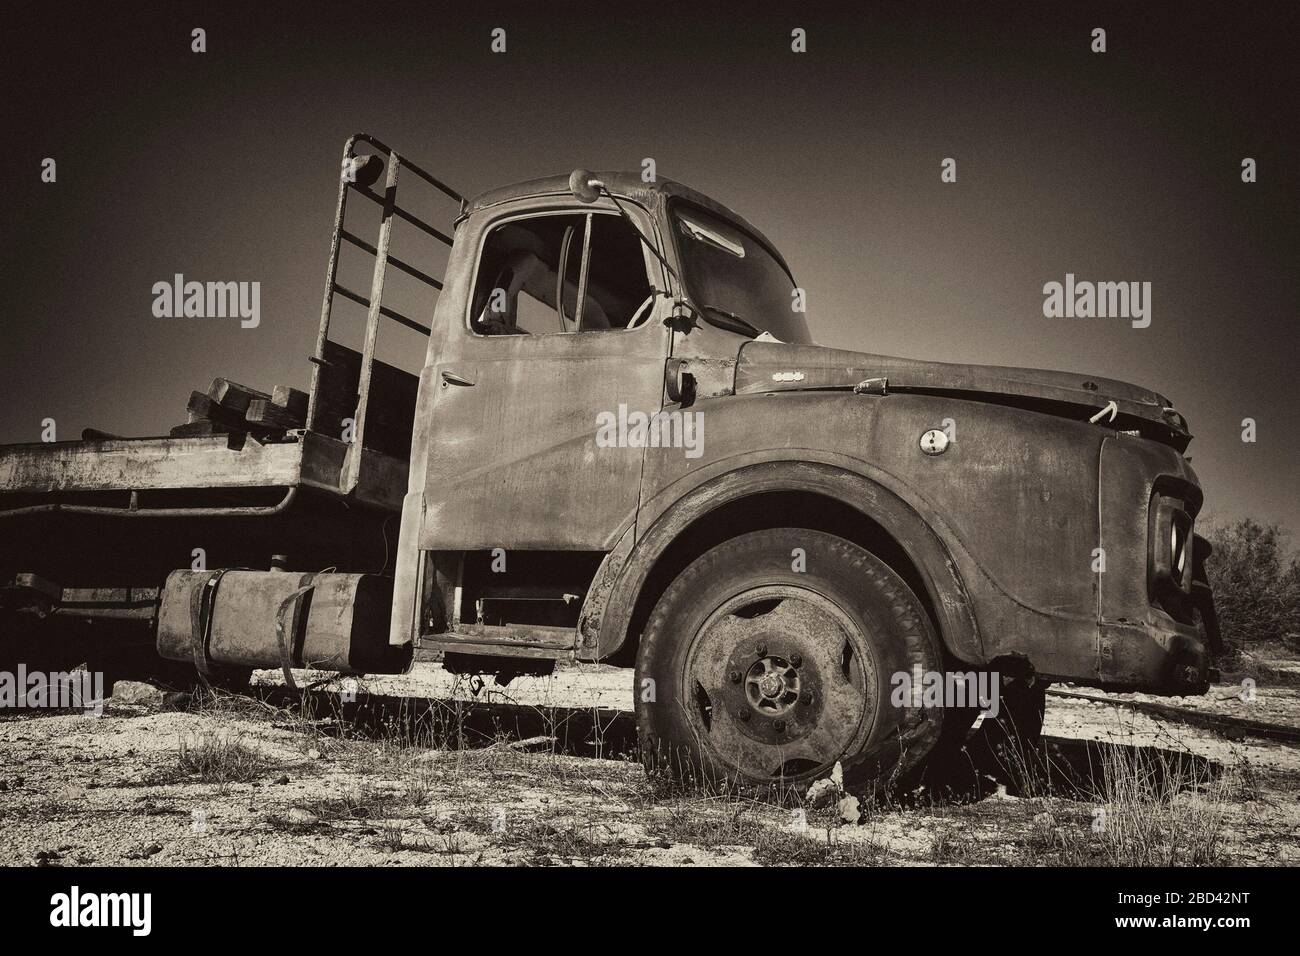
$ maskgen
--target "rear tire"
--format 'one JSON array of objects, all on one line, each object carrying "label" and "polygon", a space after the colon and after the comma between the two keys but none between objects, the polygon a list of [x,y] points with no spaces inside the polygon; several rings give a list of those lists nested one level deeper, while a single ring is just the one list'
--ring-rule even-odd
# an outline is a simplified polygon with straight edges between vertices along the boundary
[{"label": "rear tire", "polygon": [[943,710],[923,708],[891,689],[894,674],[941,669],[941,649],[923,605],[900,577],[878,558],[847,540],[820,531],[786,528],[748,533],[722,543],[695,560],[672,583],[656,604],[640,641],[636,667],[636,709],[642,756],[649,770],[752,791],[778,787],[802,788],[842,764],[845,786],[858,791],[882,785],[919,765],[941,733]]}]

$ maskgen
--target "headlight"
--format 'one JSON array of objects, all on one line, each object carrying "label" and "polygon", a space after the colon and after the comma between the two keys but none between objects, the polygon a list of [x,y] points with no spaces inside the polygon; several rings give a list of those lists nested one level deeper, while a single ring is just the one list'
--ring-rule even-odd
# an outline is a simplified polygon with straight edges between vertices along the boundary
[{"label": "headlight", "polygon": [[1153,596],[1181,597],[1190,593],[1191,583],[1189,550],[1192,546],[1192,518],[1185,509],[1185,501],[1158,493],[1151,502],[1150,573]]}]

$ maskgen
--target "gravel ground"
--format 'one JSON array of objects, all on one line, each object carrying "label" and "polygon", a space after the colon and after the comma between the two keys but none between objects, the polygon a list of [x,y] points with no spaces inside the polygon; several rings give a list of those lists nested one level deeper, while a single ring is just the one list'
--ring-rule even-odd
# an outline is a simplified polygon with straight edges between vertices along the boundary
[{"label": "gravel ground", "polygon": [[[436,698],[443,717],[495,706],[540,718],[542,731],[525,741],[509,734],[457,750],[440,745],[448,724],[439,723],[439,740],[407,741],[402,716],[370,722],[362,732],[327,706],[316,716],[256,699],[228,698],[217,703],[164,697],[138,685],[122,685],[100,718],[68,713],[11,713],[0,718],[0,861],[12,865],[544,865],[963,864],[1107,862],[1108,843],[1095,834],[1100,800],[1094,795],[1017,792],[995,781],[956,800],[921,797],[863,807],[859,824],[842,825],[835,808],[777,806],[728,795],[666,791],[628,759],[597,759],[605,734],[626,731],[631,703],[631,672],[603,666],[568,667],[551,678],[521,678],[502,688],[489,683],[474,693],[469,683],[428,664],[405,676],[361,681],[359,701],[416,696]],[[1058,754],[1079,753],[1090,740],[1111,751],[1192,758],[1227,796],[1210,800],[1200,789],[1187,787],[1168,800],[1163,829],[1189,837],[1211,826],[1217,835],[1216,862],[1254,864],[1300,864],[1300,747],[1246,737],[1238,739],[1101,703],[1050,697],[1046,732]],[[1300,726],[1300,687],[1260,682],[1253,703],[1239,700],[1240,685],[1225,684],[1183,706]],[[573,740],[551,722],[557,713],[585,717]],[[265,672],[257,678],[265,691],[276,676]]]}]

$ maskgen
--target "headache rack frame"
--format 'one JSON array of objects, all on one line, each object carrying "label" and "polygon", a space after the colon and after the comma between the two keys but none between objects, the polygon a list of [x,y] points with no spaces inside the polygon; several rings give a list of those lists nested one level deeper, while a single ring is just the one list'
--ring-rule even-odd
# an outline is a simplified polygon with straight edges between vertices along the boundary
[{"label": "headache rack frame", "polygon": [[[275,517],[299,506],[302,488],[320,497],[350,496],[366,506],[390,512],[401,511],[419,377],[375,359],[381,317],[428,335],[431,329],[381,303],[388,264],[440,292],[442,281],[390,253],[393,219],[403,220],[448,247],[453,238],[397,203],[398,174],[405,169],[458,204],[458,216],[466,209],[464,197],[374,137],[358,132],[345,142],[323,302],[304,426],[268,443],[242,431],[208,437],[171,436],[132,438],[86,432],[80,441],[0,445],[0,519],[55,513],[140,518]],[[367,308],[364,344],[360,353],[329,338],[335,294]],[[338,283],[339,252],[344,242],[374,257],[370,293],[365,296]],[[348,193],[354,190],[382,209],[378,238],[372,243],[345,228]],[[354,159],[365,164],[365,175],[350,178],[346,173]],[[386,168],[382,195],[371,188]],[[358,145],[373,151],[359,158]],[[351,418],[350,436],[342,425]]]},{"label": "headache rack frame", "polygon": [[[382,298],[389,265],[441,293],[442,281],[390,253],[394,220],[398,218],[450,248],[454,238],[419,217],[397,202],[399,175],[405,169],[459,205],[458,215],[466,209],[465,197],[375,137],[357,132],[346,141],[342,156],[338,196],[318,332],[306,426],[308,430],[321,430],[322,392],[330,367],[337,364],[338,350],[329,335],[336,294],[368,309],[357,386],[357,401],[353,415],[352,448],[340,480],[340,490],[349,494],[359,483],[367,432],[368,414],[372,405],[372,389],[376,382],[376,350],[381,317],[428,336],[431,328],[382,304]],[[337,277],[340,249],[345,242],[375,258],[368,296],[339,284]],[[377,240],[373,244],[346,229],[345,220],[349,192],[355,192],[382,207]],[[378,179],[366,156],[381,156],[385,178],[382,195],[370,188]],[[356,149],[360,144],[371,148],[374,152],[358,156]]]}]

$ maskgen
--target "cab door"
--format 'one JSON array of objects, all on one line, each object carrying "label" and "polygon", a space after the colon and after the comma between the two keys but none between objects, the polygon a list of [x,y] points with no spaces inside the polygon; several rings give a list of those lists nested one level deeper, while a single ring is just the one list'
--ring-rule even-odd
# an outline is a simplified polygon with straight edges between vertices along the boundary
[{"label": "cab door", "polygon": [[[651,415],[661,409],[670,330],[664,324],[667,300],[654,289],[667,287],[658,266],[630,225],[610,203],[555,206],[519,208],[466,222],[477,252],[474,276],[464,315],[449,333],[430,380],[434,388],[420,542],[421,550],[458,551],[500,548],[542,550],[610,550],[636,517],[644,447],[632,447],[600,426],[637,410]],[[644,235],[653,235],[649,213],[625,203]]]}]

